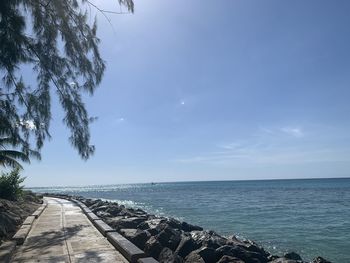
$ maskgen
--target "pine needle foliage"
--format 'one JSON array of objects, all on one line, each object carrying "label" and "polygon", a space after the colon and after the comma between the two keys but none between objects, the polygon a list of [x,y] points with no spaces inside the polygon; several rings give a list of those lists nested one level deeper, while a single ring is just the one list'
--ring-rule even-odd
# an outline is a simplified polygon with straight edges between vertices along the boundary
[{"label": "pine needle foliage", "polygon": [[[63,121],[70,130],[71,134],[69,138],[72,145],[78,152],[83,159],[88,159],[94,151],[94,146],[90,144],[90,138],[89,125],[92,121],[81,98],[83,93],[93,94],[96,88],[101,82],[105,68],[105,63],[101,57],[98,47],[99,41],[96,35],[97,29],[96,19],[91,24],[87,7],[96,7],[93,3],[86,0],[0,0],[0,72],[2,79],[0,83],[0,136],[10,137],[16,144],[21,146],[23,152],[36,151],[41,149],[45,140],[51,137],[49,131],[51,116],[51,97],[56,95],[65,113]],[[23,67],[30,68],[36,81],[30,85],[25,82],[25,77],[22,73]],[[125,7],[132,13],[134,8],[132,0],[116,0]],[[29,121],[33,124],[28,127]],[[101,12],[105,11],[97,9]]]}]

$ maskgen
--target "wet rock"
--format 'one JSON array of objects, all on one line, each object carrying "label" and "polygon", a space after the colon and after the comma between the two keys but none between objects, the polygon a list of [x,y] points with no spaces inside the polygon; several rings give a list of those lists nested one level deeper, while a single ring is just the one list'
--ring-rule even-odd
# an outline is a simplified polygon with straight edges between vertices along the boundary
[{"label": "wet rock", "polygon": [[221,257],[221,259],[216,263],[245,263],[245,262],[238,258],[225,255],[226,256]]},{"label": "wet rock", "polygon": [[220,247],[226,244],[227,240],[227,239],[220,236],[213,231],[193,231],[192,230],[191,235],[193,239],[199,246],[203,246],[210,247],[215,249]]},{"label": "wet rock", "polygon": [[321,257],[315,257],[317,258],[313,259],[312,263],[331,263],[331,262]]},{"label": "wet rock", "polygon": [[228,255],[229,256],[236,257],[242,260],[247,263],[263,263],[267,262],[267,257],[261,254],[254,252],[246,250],[243,247],[234,245],[233,246],[225,245],[215,250],[220,256]]},{"label": "wet rock", "polygon": [[284,258],[294,260],[298,260],[302,261],[302,259],[300,255],[294,252],[288,252],[290,253],[286,253],[284,256]]},{"label": "wet rock", "polygon": [[263,255],[267,258],[270,256],[270,255],[271,254],[264,250],[264,248],[260,246],[253,241],[249,240],[242,241],[240,240],[235,236],[232,236],[227,239],[226,245],[234,246],[238,246],[243,248],[245,250],[258,253]]},{"label": "wet rock", "polygon": [[199,248],[198,244],[189,236],[182,235],[181,240],[175,252],[176,253],[180,256],[184,258],[191,252]]},{"label": "wet rock", "polygon": [[161,263],[182,263],[183,261],[183,259],[177,255],[170,249],[166,247],[164,247],[159,256],[158,261]]},{"label": "wet rock", "polygon": [[145,243],[144,252],[148,255],[155,258],[155,259],[159,259],[158,258],[160,254],[163,249],[162,245],[158,242],[156,238],[152,236],[149,240]]}]

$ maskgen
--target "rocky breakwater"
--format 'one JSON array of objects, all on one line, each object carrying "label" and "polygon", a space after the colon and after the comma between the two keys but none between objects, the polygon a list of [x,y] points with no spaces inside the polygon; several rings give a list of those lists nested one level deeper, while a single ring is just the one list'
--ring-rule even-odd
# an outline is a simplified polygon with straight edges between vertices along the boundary
[{"label": "rocky breakwater", "polygon": [[[231,262],[240,263],[305,263],[297,253],[291,252],[282,256],[272,255],[262,247],[250,240],[240,240],[234,236],[228,237],[224,237],[219,235],[213,231],[203,230],[202,227],[179,221],[173,218],[161,217],[149,214],[140,209],[127,208],[114,202],[110,202],[99,200],[87,199],[80,197],[74,197],[86,205],[97,215],[126,238],[132,242],[146,253],[161,262],[192,263],[227,263]],[[320,257],[316,257],[311,263],[328,263],[330,262]]]}]

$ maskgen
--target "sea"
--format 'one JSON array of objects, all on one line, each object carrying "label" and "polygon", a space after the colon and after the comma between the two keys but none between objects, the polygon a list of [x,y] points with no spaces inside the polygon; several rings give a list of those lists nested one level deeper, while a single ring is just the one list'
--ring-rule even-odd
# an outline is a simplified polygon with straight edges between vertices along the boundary
[{"label": "sea", "polygon": [[79,195],[90,198],[98,198],[115,201],[129,207],[136,207],[157,215],[172,217],[194,224],[199,225],[208,230],[213,230],[222,235],[227,236],[235,235],[243,239],[251,239],[262,245],[273,254],[281,255],[287,252],[294,251],[301,255],[304,260],[310,260],[317,256],[321,256],[335,263],[350,263],[350,177],[341,179],[307,179],[285,180],[233,181],[214,181],[192,182],[158,183],[86,186],[82,187],[56,187],[30,188],[34,191]]}]

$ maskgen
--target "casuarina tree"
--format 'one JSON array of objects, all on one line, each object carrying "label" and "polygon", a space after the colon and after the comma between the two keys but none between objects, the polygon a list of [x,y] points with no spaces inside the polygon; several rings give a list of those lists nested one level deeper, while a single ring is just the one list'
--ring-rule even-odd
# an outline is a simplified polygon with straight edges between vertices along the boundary
[{"label": "casuarina tree", "polygon": [[[101,82],[105,68],[105,64],[99,53],[99,40],[96,35],[97,29],[96,19],[90,23],[89,8],[94,8],[99,12],[106,12],[87,0],[0,0],[0,72],[2,79],[0,86],[0,136],[10,138],[14,144],[21,147],[21,151],[28,156],[30,152],[40,150],[45,140],[50,138],[51,102],[52,96],[56,96],[65,113],[64,122],[71,132],[69,139],[71,143],[83,159],[87,159],[94,151],[94,146],[90,144],[90,138],[89,125],[92,120],[87,111],[82,98],[83,93],[93,94],[96,88]],[[132,0],[118,0],[119,4],[125,7],[129,12],[133,12],[134,8]],[[28,72],[30,72],[31,77],[28,81]]]}]

